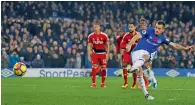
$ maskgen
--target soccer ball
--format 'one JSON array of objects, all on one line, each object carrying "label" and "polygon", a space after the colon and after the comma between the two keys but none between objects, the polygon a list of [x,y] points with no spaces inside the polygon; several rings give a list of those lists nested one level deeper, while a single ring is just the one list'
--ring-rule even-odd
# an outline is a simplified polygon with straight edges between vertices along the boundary
[{"label": "soccer ball", "polygon": [[13,70],[15,74],[15,75],[20,76],[22,76],[26,73],[27,69],[26,65],[25,64],[21,62],[18,62],[14,65]]}]

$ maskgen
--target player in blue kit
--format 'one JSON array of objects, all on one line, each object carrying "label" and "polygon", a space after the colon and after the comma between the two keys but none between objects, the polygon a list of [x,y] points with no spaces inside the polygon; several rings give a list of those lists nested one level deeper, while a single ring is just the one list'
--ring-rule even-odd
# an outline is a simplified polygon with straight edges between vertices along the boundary
[{"label": "player in blue kit", "polygon": [[165,44],[169,45],[178,50],[192,50],[192,47],[194,46],[189,46],[185,47],[175,43],[171,42],[165,37],[163,33],[165,30],[165,23],[162,21],[157,21],[155,28],[149,28],[145,31],[142,31],[142,35],[138,35],[134,36],[128,45],[126,50],[129,51],[131,50],[131,46],[135,43],[136,40],[139,40],[138,44],[136,46],[133,50],[131,54],[132,58],[133,65],[131,69],[130,69],[127,71],[131,73],[136,72],[137,74],[139,83],[144,94],[146,99],[148,100],[152,100],[155,98],[150,95],[149,94],[145,86],[145,84],[143,78],[142,66],[146,63],[150,61],[157,51],[158,47],[163,44]]},{"label": "player in blue kit", "polygon": [[[157,81],[154,75],[154,73],[151,68],[152,68],[152,63],[153,59],[157,56],[157,52],[153,55],[155,56],[151,58],[154,58],[149,60],[151,61],[144,64],[145,67],[143,68],[145,68],[144,73],[148,78],[149,83],[148,87],[152,85],[153,83],[153,88],[157,88]],[[141,34],[143,30],[143,34],[145,30],[146,31],[148,27],[148,22],[145,18],[141,18],[140,21],[139,25],[140,27],[139,33],[140,32]]]}]

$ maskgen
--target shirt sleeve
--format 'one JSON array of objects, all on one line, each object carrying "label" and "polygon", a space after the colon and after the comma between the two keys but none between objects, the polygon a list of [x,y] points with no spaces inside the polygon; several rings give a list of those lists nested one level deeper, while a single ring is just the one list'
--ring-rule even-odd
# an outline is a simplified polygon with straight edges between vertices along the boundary
[{"label": "shirt sleeve", "polygon": [[165,37],[163,37],[162,45],[163,44],[169,45],[170,41],[170,40]]},{"label": "shirt sleeve", "polygon": [[107,35],[105,35],[105,42],[109,42],[109,39]]},{"label": "shirt sleeve", "polygon": [[92,39],[90,35],[88,38],[88,43],[92,43]]}]

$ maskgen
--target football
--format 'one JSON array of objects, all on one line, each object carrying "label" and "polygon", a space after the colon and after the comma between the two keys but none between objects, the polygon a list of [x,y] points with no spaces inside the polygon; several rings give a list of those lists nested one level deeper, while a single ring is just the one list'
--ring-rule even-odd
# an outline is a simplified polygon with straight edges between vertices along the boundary
[{"label": "football", "polygon": [[14,74],[18,76],[22,76],[25,75],[25,74],[27,70],[27,68],[25,64],[21,62],[17,62],[14,66],[13,68]]}]

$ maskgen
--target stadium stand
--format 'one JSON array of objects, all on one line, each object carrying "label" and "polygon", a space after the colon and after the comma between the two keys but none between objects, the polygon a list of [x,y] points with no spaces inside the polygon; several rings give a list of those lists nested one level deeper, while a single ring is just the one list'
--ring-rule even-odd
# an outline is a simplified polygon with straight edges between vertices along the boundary
[{"label": "stadium stand", "polygon": [[[144,17],[149,20],[149,24],[153,26],[157,20],[164,20],[168,25],[165,33],[170,40],[183,45],[191,44],[189,45],[195,44],[195,2],[133,2],[125,1],[115,2],[117,1],[109,2],[73,2],[69,1],[63,2],[57,1],[53,2],[43,1],[37,2],[31,1],[7,2],[3,1],[1,5],[1,39],[2,54],[1,58],[2,68],[13,67],[14,64],[19,61],[24,62],[29,67],[35,67],[39,68],[44,67],[53,68],[51,67],[82,68],[88,68],[92,66],[87,60],[87,37],[92,31],[92,22],[96,20],[100,20],[102,25],[102,31],[108,34],[111,44],[111,52],[108,63],[108,67],[116,68],[120,67],[120,64],[113,55],[114,48],[115,48],[114,44],[118,33],[118,29],[122,27],[126,27],[129,20],[134,21],[138,23],[140,18]],[[163,45],[159,50],[157,58],[153,62],[153,68],[195,68],[195,52],[176,51]]]}]

